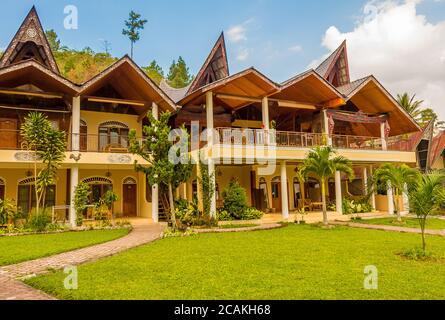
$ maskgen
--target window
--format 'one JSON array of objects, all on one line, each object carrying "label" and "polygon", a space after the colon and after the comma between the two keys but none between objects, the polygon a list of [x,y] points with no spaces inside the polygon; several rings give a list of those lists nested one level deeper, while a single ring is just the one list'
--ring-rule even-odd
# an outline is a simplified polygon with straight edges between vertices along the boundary
[{"label": "window", "polygon": [[259,188],[262,192],[264,197],[264,200],[266,204],[266,208],[269,208],[269,203],[268,192],[267,183],[265,179],[266,178],[260,178],[259,181]]},{"label": "window", "polygon": [[99,126],[99,151],[107,151],[111,147],[115,147],[128,148],[128,136],[129,130],[128,126],[122,123],[114,121],[110,121],[104,123]]},{"label": "window", "polygon": [[274,199],[278,199],[280,196],[280,177],[275,177],[272,181],[271,188],[272,194],[272,198]]},{"label": "window", "polygon": [[[29,178],[31,179],[26,179],[19,183],[18,190],[18,195],[17,206],[21,209],[24,214],[28,215],[32,209],[32,208],[36,207],[36,196],[35,191],[34,178]],[[52,185],[47,187],[45,197],[45,207],[50,207],[55,206],[56,198],[56,185]]]},{"label": "window", "polygon": [[112,181],[110,179],[101,177],[93,177],[85,179],[84,178],[83,182],[89,184],[91,188],[91,193],[89,201],[89,203],[94,203],[98,202],[100,198],[102,198],[107,191],[112,191],[113,189]]}]

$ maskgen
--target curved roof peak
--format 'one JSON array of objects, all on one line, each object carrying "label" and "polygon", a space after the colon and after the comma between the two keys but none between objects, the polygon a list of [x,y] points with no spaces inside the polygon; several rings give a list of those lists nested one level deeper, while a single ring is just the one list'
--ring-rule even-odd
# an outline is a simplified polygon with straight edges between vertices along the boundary
[{"label": "curved roof peak", "polygon": [[229,69],[227,57],[227,53],[225,44],[224,33],[222,32],[219,37],[201,68],[197,75],[191,84],[189,88],[188,93],[192,92],[204,86],[216,81],[220,80],[229,76]]},{"label": "curved roof peak", "polygon": [[346,40],[344,40],[337,49],[322,62],[315,70],[318,73],[336,87],[344,85],[350,83],[349,67]]},{"label": "curved roof peak", "polygon": [[5,67],[18,62],[26,60],[34,59],[38,61],[43,65],[52,71],[58,74],[60,73],[44,31],[36,10],[35,6],[33,6],[19,28],[17,32],[11,41],[0,60],[0,67]]}]

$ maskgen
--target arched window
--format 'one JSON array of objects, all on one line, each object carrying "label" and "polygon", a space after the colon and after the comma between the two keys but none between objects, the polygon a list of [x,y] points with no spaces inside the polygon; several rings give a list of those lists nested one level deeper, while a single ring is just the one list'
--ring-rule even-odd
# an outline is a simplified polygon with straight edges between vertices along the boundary
[{"label": "arched window", "polygon": [[124,179],[123,184],[130,185],[137,184],[136,180],[132,177],[128,177]]},{"label": "arched window", "polygon": [[95,203],[99,201],[107,191],[111,191],[113,190],[113,186],[112,181],[108,178],[103,177],[99,177],[95,176],[97,177],[90,177],[83,180],[84,183],[89,184],[91,188],[90,203]]},{"label": "arched window", "polygon": [[129,128],[126,124],[116,121],[108,121],[100,124],[99,129],[99,151],[109,151],[113,148],[128,148],[128,138]]},{"label": "arched window", "polygon": [[[36,206],[35,181],[35,177],[29,177],[31,178],[26,178],[18,182],[18,193],[17,206],[21,209],[23,213],[27,214]],[[50,207],[55,205],[56,195],[56,185],[52,185],[47,187],[45,195],[45,206]]]},{"label": "arched window", "polygon": [[3,200],[5,199],[5,182],[1,177],[0,179],[0,199]]}]

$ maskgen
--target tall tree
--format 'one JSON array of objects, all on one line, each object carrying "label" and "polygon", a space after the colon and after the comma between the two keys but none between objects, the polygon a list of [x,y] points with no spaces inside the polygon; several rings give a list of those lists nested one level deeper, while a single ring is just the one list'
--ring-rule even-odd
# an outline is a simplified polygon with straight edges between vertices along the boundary
[{"label": "tall tree", "polygon": [[405,93],[397,95],[397,100],[398,102],[402,107],[406,111],[417,121],[419,121],[419,117],[421,112],[421,105],[422,105],[424,101],[422,100],[415,100],[416,95],[415,94],[411,96],[407,93],[405,91]]},{"label": "tall tree", "polygon": [[[21,129],[21,133],[23,140],[23,145],[29,151],[34,153],[34,172],[35,182],[36,204],[37,213],[41,205],[44,206],[45,202],[46,191],[49,186],[55,184],[57,177],[57,171],[65,157],[66,143],[65,132],[53,129],[49,120],[44,114],[36,112],[32,112],[26,117]],[[38,166],[39,161],[43,166]]]},{"label": "tall tree", "polygon": [[164,74],[163,70],[158,64],[155,59],[146,67],[143,67],[143,69],[148,76],[159,85],[163,78],[164,78]]},{"label": "tall tree", "polygon": [[45,31],[45,33],[47,38],[51,49],[54,52],[58,52],[61,48],[61,43],[56,32],[52,29]]},{"label": "tall tree", "polygon": [[126,29],[122,29],[122,34],[128,37],[131,43],[131,58],[133,58],[133,53],[134,45],[139,39],[140,41],[140,31],[144,29],[144,25],[148,22],[144,19],[141,19],[141,15],[133,11],[132,10],[129,14],[129,19],[125,21],[125,23]]},{"label": "tall tree", "polygon": [[[135,130],[131,130],[129,134],[130,152],[140,156],[150,164],[150,166],[142,165],[135,162],[135,169],[146,174],[150,185],[158,184],[159,186],[163,185],[167,187],[168,191],[168,199],[170,207],[170,217],[174,231],[177,226],[175,211],[174,194],[173,190],[176,190],[180,184],[188,180],[192,172],[192,166],[188,152],[188,147],[185,151],[178,148],[175,152],[172,136],[171,128],[168,124],[171,115],[168,111],[160,115],[159,120],[155,119],[150,113],[148,114],[150,125],[144,126],[143,131],[145,138],[144,142],[141,144],[139,139],[137,139]],[[188,141],[188,134],[184,126],[181,130],[181,141]],[[172,156],[180,157],[184,157],[181,162],[173,161]]]},{"label": "tall tree", "polygon": [[438,115],[431,108],[427,108],[420,111],[419,124],[422,128],[426,126],[430,121],[435,120],[435,129],[438,130],[444,130],[445,128],[445,122],[443,121],[438,121]]},{"label": "tall tree", "polygon": [[191,75],[184,59],[180,56],[177,62],[173,61],[170,67],[167,77],[168,80],[170,85],[175,88],[181,88],[185,87],[190,84],[193,80],[193,76]]},{"label": "tall tree", "polygon": [[409,194],[410,198],[410,208],[416,215],[420,224],[422,239],[422,245],[423,253],[426,254],[426,248],[425,233],[426,221],[429,215],[434,214],[440,211],[441,207],[444,203],[445,197],[445,191],[443,184],[445,180],[445,176],[443,174],[435,173],[420,176],[419,177]]},{"label": "tall tree", "polygon": [[396,165],[391,163],[387,163],[382,166],[375,171],[374,174],[372,183],[375,185],[379,184],[382,188],[388,191],[390,187],[391,188],[395,197],[394,198],[394,205],[396,212],[398,221],[401,222],[401,212],[399,204],[399,199],[403,193],[408,191],[407,189],[415,183],[418,177],[419,173],[416,169],[411,168],[405,164],[400,165]]},{"label": "tall tree", "polygon": [[311,150],[304,161],[302,168],[302,174],[305,176],[312,174],[316,176],[320,183],[323,208],[323,222],[326,226],[328,223],[326,197],[326,185],[329,178],[334,176],[337,171],[345,173],[350,177],[353,177],[352,163],[346,158],[342,156],[338,156],[336,151],[331,146],[326,146],[322,147],[317,147]]}]

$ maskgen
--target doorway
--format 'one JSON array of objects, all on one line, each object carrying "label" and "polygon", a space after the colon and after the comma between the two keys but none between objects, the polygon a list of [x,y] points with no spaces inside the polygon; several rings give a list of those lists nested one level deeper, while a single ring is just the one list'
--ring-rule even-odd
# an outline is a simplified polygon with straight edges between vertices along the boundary
[{"label": "doorway", "polygon": [[17,126],[18,128],[17,120],[15,119],[0,118],[0,149],[13,149],[13,150],[17,149],[18,145],[18,135]]},{"label": "doorway", "polygon": [[137,185],[135,179],[131,178],[128,178],[124,180],[123,185],[123,212],[124,216],[129,217],[136,217],[137,215]]},{"label": "doorway", "polygon": [[279,177],[275,177],[272,181],[271,183],[272,201],[272,209],[273,207],[276,211],[277,212],[281,212],[282,208],[281,195],[281,182]]}]

